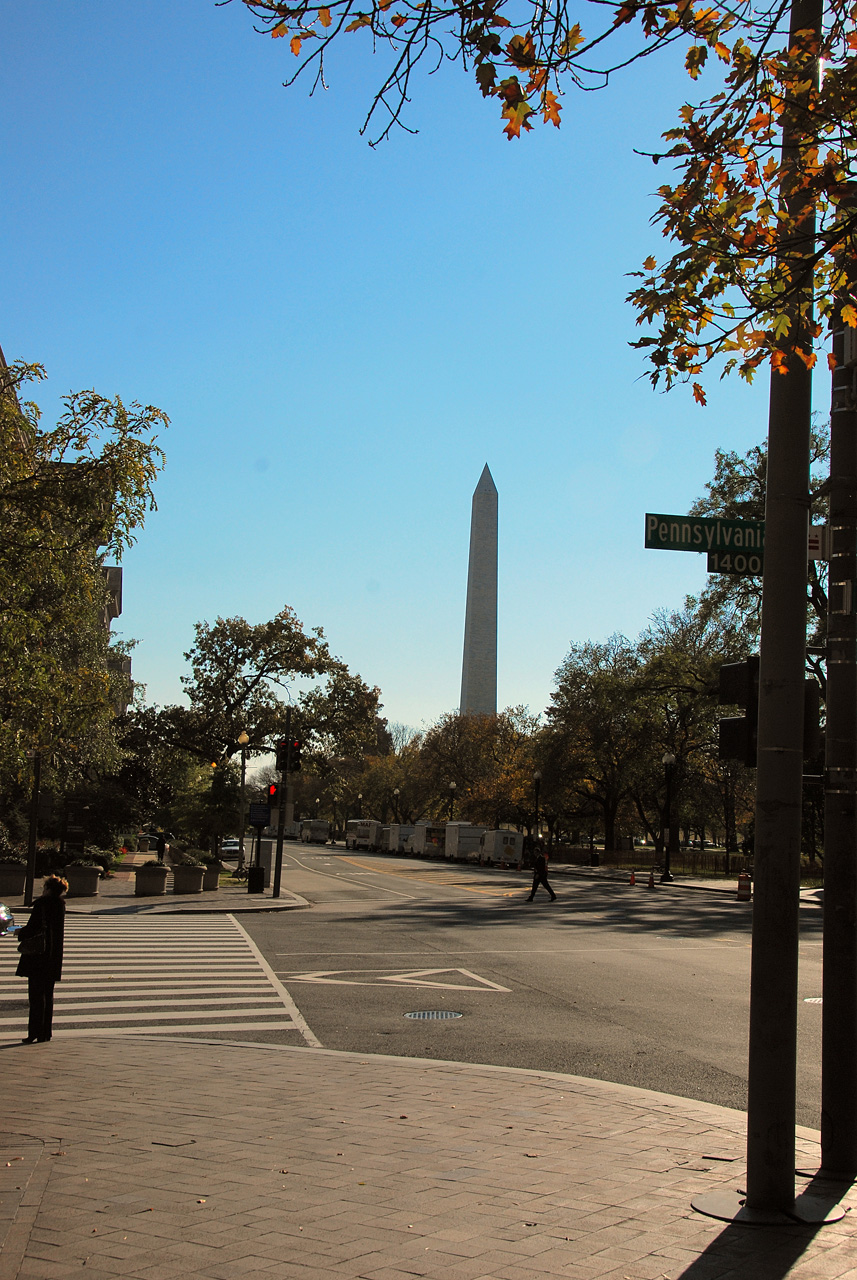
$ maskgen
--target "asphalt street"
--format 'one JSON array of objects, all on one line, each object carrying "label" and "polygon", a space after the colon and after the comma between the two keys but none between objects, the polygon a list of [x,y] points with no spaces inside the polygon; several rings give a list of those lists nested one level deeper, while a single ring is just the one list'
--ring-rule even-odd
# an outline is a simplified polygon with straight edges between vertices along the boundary
[{"label": "asphalt street", "polygon": [[[751,909],[728,894],[640,884],[554,876],[556,904],[541,889],[534,903],[526,903],[530,880],[525,874],[315,847],[287,848],[283,884],[312,903],[312,910],[244,917],[243,924],[320,1043],[327,1048],[434,1058],[560,1071],[659,1090],[735,1108],[745,1108]],[[799,1017],[798,1122],[816,1128],[820,1121],[821,907],[814,901],[803,904]],[[278,1040],[279,1032],[260,1030],[247,1039]],[[430,1012],[446,1014],[443,1018],[406,1017]]]}]

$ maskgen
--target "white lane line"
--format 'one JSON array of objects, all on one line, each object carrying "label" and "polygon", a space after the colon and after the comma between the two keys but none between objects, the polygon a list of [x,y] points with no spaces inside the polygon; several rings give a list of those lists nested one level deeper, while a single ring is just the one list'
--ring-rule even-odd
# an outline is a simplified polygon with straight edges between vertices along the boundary
[{"label": "white lane line", "polygon": [[[155,1018],[161,1021],[173,1021],[193,1018],[193,1014],[186,1010],[175,1012],[157,1010],[157,1012],[92,1014],[67,1016],[62,1012],[54,1012],[54,1023],[58,1025],[65,1023],[128,1022],[139,1022]],[[241,1010],[227,1009],[221,1012],[214,1010],[202,1010],[199,1016],[213,1018],[234,1018],[239,1014],[256,1017],[269,1016],[273,1017],[282,1016],[282,1005],[278,1010],[256,1007]],[[20,1018],[2,1018],[0,1022],[0,1028],[20,1024]]]},{"label": "white lane line", "polygon": [[148,1025],[116,1027],[67,1029],[59,1028],[54,1034],[54,1038],[61,1038],[97,1035],[97,1037],[119,1035],[175,1035],[186,1033],[195,1035],[201,1032],[212,1032],[258,1030],[272,1030],[300,1032],[300,1028],[292,1021],[277,1022],[278,1021],[252,1022],[185,1024],[169,1026]]},{"label": "white lane line", "polygon": [[175,1007],[191,1006],[195,1007],[223,1005],[231,1007],[233,1012],[238,1013],[243,1004],[276,1004],[281,1007],[279,996],[275,993],[265,994],[258,992],[241,996],[199,996],[188,999],[176,998],[165,996],[159,999],[141,999],[137,998],[121,1000],[107,999],[92,1001],[64,1001],[62,1007],[64,1012],[69,1010],[138,1008],[159,1010]]},{"label": "white lane line", "polygon": [[313,1047],[323,1047],[321,1043],[310,1029],[290,994],[283,985],[250,936],[235,917],[230,914],[228,918],[244,938],[256,957],[260,965],[270,981],[280,995],[284,1005],[299,1028],[307,1044]]}]

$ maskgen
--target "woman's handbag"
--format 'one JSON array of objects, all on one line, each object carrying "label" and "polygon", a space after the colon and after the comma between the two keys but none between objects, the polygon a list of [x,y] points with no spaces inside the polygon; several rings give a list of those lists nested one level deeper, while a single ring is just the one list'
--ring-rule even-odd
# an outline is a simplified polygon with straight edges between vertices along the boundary
[{"label": "woman's handbag", "polygon": [[43,927],[39,932],[29,937],[20,939],[18,943],[18,951],[22,956],[35,955],[42,955],[46,953],[47,947],[47,932]]}]

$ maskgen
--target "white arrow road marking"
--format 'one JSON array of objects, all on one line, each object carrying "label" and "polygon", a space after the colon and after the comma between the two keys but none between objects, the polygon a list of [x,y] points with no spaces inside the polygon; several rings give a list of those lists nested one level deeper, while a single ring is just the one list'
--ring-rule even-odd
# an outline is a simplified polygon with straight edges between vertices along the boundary
[{"label": "white arrow road marking", "polygon": [[[426,987],[436,989],[467,991],[494,991],[507,993],[511,990],[467,970],[459,968],[443,968],[439,969],[429,969],[400,973],[383,970],[327,970],[298,973],[290,973],[283,975],[291,982],[303,982],[336,985],[362,985],[377,986],[395,984],[412,987]],[[472,980],[470,984],[452,983],[426,979],[439,974],[459,974]],[[370,973],[379,975],[376,979],[344,978],[338,975],[350,973]]]}]

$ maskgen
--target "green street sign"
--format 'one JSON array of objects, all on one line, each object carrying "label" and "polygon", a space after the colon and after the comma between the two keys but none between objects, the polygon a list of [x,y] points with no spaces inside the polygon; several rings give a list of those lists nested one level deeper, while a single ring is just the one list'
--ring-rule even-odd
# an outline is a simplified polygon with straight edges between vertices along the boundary
[{"label": "green street sign", "polygon": [[[765,521],[744,521],[714,517],[702,517],[646,513],[645,546],[650,549],[716,553],[755,559],[761,561],[764,545]],[[762,572],[754,569],[719,568],[711,571],[726,572]]]}]

